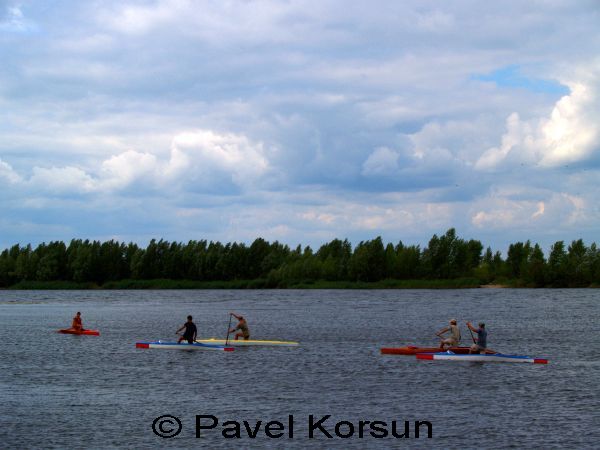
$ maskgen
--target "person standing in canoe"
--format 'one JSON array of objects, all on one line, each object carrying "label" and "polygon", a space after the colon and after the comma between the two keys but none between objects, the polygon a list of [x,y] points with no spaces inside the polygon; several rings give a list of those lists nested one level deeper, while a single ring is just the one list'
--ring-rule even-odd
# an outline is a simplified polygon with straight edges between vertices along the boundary
[{"label": "person standing in canoe", "polygon": [[197,326],[193,323],[193,319],[191,315],[187,315],[187,322],[180,328],[176,332],[176,334],[185,329],[184,334],[179,338],[178,343],[180,343],[184,340],[187,340],[188,343],[191,344],[196,340],[197,334]]},{"label": "person standing in canoe", "polygon": [[[460,331],[458,327],[456,318],[449,321],[449,326],[439,331],[436,335],[441,338],[440,345],[440,349],[446,349],[446,348],[459,345],[461,337]],[[442,335],[447,332],[451,332],[450,333],[449,337],[443,339]]]},{"label": "person standing in canoe", "polygon": [[83,328],[81,316],[81,312],[77,312],[75,316],[73,317],[72,324],[71,328],[76,331],[83,331]]},{"label": "person standing in canoe", "polygon": [[471,323],[467,321],[466,323],[468,328],[472,331],[477,333],[477,341],[470,347],[469,353],[486,353],[487,343],[487,332],[485,328],[485,324],[481,322],[479,324],[479,328],[475,328]]},{"label": "person standing in canoe", "polygon": [[234,313],[229,314],[233,316],[239,321],[237,326],[229,330],[228,329],[228,333],[232,333],[238,330],[240,331],[235,334],[235,341],[242,337],[246,340],[250,339],[250,334],[248,326],[246,321],[243,316],[239,316]]}]

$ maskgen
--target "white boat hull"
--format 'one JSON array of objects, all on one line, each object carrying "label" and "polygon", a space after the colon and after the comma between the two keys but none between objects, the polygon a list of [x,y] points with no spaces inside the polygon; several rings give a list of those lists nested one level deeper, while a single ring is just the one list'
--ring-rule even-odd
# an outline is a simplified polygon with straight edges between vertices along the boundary
[{"label": "white boat hull", "polygon": [[169,342],[158,341],[154,342],[136,342],[136,348],[155,349],[189,350],[198,350],[221,351],[234,351],[234,348],[229,346],[205,344],[201,343],[192,343],[184,342],[180,343],[174,342]]},{"label": "white boat hull", "polygon": [[294,346],[298,346],[299,342],[289,341],[261,340],[245,340],[241,339],[235,340],[236,339],[228,340],[211,338],[209,339],[198,339],[194,342],[210,345],[225,345],[227,341],[228,346],[240,347],[251,346],[274,346],[279,347]]},{"label": "white boat hull", "polygon": [[548,360],[546,359],[529,357],[530,356],[510,355],[502,354],[498,353],[494,354],[457,354],[450,352],[442,352],[438,353],[420,353],[416,355],[417,359],[426,360],[466,361],[469,362],[495,362],[524,363],[547,364]]}]

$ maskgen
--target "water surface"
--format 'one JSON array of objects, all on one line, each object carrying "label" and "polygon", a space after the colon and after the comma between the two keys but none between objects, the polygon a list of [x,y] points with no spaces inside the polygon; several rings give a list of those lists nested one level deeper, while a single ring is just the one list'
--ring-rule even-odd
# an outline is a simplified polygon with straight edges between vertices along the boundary
[{"label": "water surface", "polygon": [[[3,448],[232,448],[371,448],[593,448],[599,444],[599,290],[535,290],[483,289],[475,290],[418,290],[148,291],[0,291],[0,440]],[[379,347],[412,344],[436,345],[435,331],[445,326],[449,318],[459,318],[464,344],[471,340],[463,321],[486,321],[489,346],[505,352],[550,358],[550,365],[457,363],[417,361],[414,357],[380,356]],[[296,340],[302,344],[297,348],[245,348],[231,353],[135,349],[135,341],[170,340],[191,313],[202,337],[224,338],[230,310],[247,316],[253,338]],[[330,413],[327,424],[331,433],[336,422],[346,420],[358,425],[359,420],[404,421],[427,420],[433,425],[433,438],[377,439],[370,436],[328,439],[322,435],[309,440],[307,422],[311,414],[318,418]],[[195,439],[195,415],[214,415],[222,421],[286,421],[294,415],[294,438],[269,439],[261,432],[257,438],[224,439],[220,426]],[[169,414],[181,419],[182,433],[171,439],[158,438],[150,428],[156,417]],[[82,311],[85,328],[100,329],[101,337],[61,335],[54,331],[69,326],[75,311]]]}]

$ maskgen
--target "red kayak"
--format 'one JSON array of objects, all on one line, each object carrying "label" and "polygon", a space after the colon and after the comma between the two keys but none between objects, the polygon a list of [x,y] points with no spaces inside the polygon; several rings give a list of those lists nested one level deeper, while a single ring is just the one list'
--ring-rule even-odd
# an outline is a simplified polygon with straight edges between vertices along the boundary
[{"label": "red kayak", "polygon": [[81,330],[76,330],[72,328],[68,328],[70,329],[64,329],[58,330],[59,333],[66,334],[82,335],[99,336],[100,334],[98,330],[91,330],[87,329]]},{"label": "red kayak", "polygon": [[[438,347],[420,347],[409,345],[411,346],[399,347],[381,348],[381,353],[384,354],[409,355],[415,355],[418,353],[435,353],[443,351]],[[471,347],[450,347],[448,350],[456,354],[468,354]],[[495,354],[496,352],[492,350],[488,349],[485,354]]]}]

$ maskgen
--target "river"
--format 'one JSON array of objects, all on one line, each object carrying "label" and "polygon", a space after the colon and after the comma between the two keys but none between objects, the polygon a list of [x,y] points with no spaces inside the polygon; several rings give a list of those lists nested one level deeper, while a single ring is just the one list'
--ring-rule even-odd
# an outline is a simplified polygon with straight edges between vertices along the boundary
[{"label": "river", "polygon": [[[0,291],[0,440],[3,448],[356,448],[596,448],[600,439],[599,393],[600,367],[600,291],[592,289],[554,290],[473,289],[467,290],[254,290],[110,291]],[[503,352],[549,358],[549,365],[418,361],[414,357],[380,355],[381,346],[436,345],[435,333],[451,318],[458,318],[465,345],[471,340],[464,320],[486,321],[489,347]],[[218,352],[135,349],[135,341],[172,340],[188,314],[192,314],[202,337],[225,338],[230,310],[247,317],[253,339],[276,339],[300,341],[298,348],[245,348],[230,352]],[[101,337],[62,335],[55,330],[69,327],[75,311],[81,311],[85,328],[100,329]],[[385,422],[386,438],[367,426],[359,437],[360,421]],[[154,421],[165,414],[177,417],[182,430],[173,438],[159,437],[153,430],[172,432],[180,427],[173,419]],[[392,421],[403,432],[407,420],[408,438],[391,437]],[[197,415],[202,428],[217,423],[213,429],[201,428],[200,438],[196,437]],[[253,433],[260,420],[256,438],[249,438],[244,419]],[[234,421],[239,423],[240,438],[226,438],[235,433]],[[264,428],[269,421],[269,433],[281,437],[268,437]],[[323,418],[322,429],[313,425]]]}]

